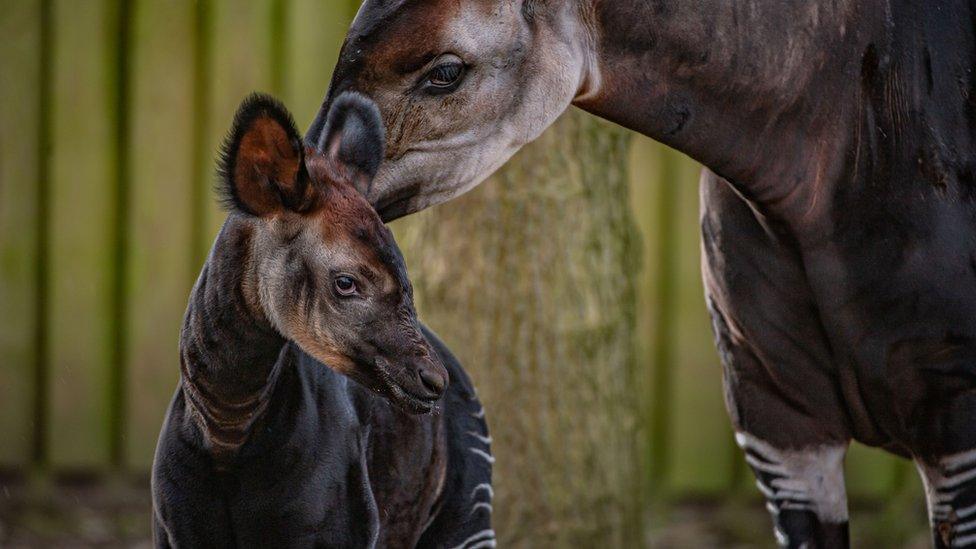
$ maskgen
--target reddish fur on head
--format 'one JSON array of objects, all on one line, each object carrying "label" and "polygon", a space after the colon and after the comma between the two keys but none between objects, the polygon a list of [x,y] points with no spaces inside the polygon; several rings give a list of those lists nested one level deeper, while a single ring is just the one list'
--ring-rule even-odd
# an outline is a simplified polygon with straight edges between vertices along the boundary
[{"label": "reddish fur on head", "polygon": [[[242,161],[235,166],[235,179],[245,183],[239,187],[241,203],[251,205],[256,215],[265,215],[275,210],[277,205],[263,188],[268,181],[281,181],[282,195],[293,196],[297,194],[296,186],[301,182],[298,172],[301,166],[301,156],[297,150],[293,150],[287,136],[281,127],[265,118],[259,118],[254,121],[249,132],[242,138],[238,154]],[[270,148],[277,154],[271,155],[266,153]]]},{"label": "reddish fur on head", "polygon": [[364,193],[383,158],[384,136],[383,127],[376,107],[368,100],[357,94],[344,94],[331,109],[322,139],[317,148],[304,146],[291,115],[280,102],[268,95],[255,93],[248,97],[239,108],[231,131],[223,145],[218,169],[224,203],[248,215],[265,216],[286,210],[298,213],[305,213],[315,208],[327,184],[348,185]]},{"label": "reddish fur on head", "polygon": [[289,113],[272,97],[252,94],[241,106],[223,150],[220,166],[221,186],[226,203],[238,214],[234,220],[254,228],[247,255],[253,266],[242,266],[242,284],[248,297],[278,331],[321,362],[379,392],[410,411],[426,411],[443,392],[447,374],[421,334],[412,300],[412,289],[393,236],[363,195],[383,158],[384,131],[376,106],[357,94],[344,94],[334,102],[323,137],[317,145],[303,145]]}]

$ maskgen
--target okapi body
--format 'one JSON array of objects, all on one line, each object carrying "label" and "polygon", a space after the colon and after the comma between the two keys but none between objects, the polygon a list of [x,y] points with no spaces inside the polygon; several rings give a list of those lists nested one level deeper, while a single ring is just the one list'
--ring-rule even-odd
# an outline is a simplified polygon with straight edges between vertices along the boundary
[{"label": "okapi body", "polygon": [[385,160],[366,196],[387,220],[442,202],[475,186],[572,104],[665,143],[703,162],[701,219],[704,283],[724,372],[726,399],[736,436],[768,500],[780,544],[790,547],[841,547],[849,544],[842,462],[851,439],[915,459],[925,481],[936,547],[976,545],[976,38],[976,6],[971,0],[815,0],[795,3],[778,0],[580,0],[559,2],[544,0],[366,0],[351,26],[320,114],[305,137],[317,141],[333,98],[352,89],[374,99],[389,130]]},{"label": "okapi body", "polygon": [[254,95],[241,105],[221,160],[221,184],[231,210],[192,292],[181,335],[181,378],[158,441],[152,479],[154,539],[156,547],[493,547],[490,438],[481,405],[463,368],[436,336],[418,324],[403,260],[389,230],[353,185],[368,183],[383,155],[383,129],[376,108],[365,98],[350,94],[336,101],[322,141],[306,149],[287,111],[270,97]]}]

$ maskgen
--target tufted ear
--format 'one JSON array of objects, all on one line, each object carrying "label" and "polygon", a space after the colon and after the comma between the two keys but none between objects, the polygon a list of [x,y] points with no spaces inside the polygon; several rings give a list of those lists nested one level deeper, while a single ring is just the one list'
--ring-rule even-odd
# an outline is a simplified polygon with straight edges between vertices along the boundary
[{"label": "tufted ear", "polygon": [[266,216],[285,211],[303,212],[314,206],[316,193],[305,168],[303,145],[291,115],[281,103],[269,95],[254,93],[244,100],[238,109],[232,128],[223,145],[218,168],[220,191],[227,206],[251,215]]},{"label": "tufted ear", "polygon": [[318,151],[325,156],[330,176],[333,180],[351,185],[364,195],[368,194],[373,179],[384,157],[385,133],[379,110],[371,100],[355,92],[345,92],[335,99],[329,111],[322,137],[317,144]]}]

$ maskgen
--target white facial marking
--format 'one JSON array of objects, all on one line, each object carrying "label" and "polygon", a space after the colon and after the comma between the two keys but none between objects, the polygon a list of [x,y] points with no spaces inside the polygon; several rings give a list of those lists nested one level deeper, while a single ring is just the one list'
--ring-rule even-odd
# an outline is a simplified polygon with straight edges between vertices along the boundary
[{"label": "white facial marking", "polygon": [[754,469],[774,477],[768,485],[757,478],[757,486],[768,500],[770,505],[782,510],[812,511],[822,522],[839,523],[849,520],[843,474],[843,459],[846,452],[846,445],[825,445],[799,450],[781,450],[754,436],[740,432],[735,435],[737,444],[747,452],[746,460]]}]

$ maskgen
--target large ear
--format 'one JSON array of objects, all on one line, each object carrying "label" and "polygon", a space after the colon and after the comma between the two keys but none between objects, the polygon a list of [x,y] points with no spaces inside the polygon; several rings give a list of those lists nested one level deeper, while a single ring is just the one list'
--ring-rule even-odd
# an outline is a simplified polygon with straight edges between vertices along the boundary
[{"label": "large ear", "polygon": [[314,203],[315,192],[305,168],[303,145],[291,115],[281,103],[269,95],[255,93],[246,98],[239,107],[231,130],[222,147],[218,170],[220,190],[226,205],[248,214],[263,216],[286,210],[301,212],[310,208]]},{"label": "large ear", "polygon": [[316,148],[326,159],[331,178],[337,181],[352,185],[364,195],[368,195],[372,181],[384,157],[385,133],[379,110],[373,101],[355,92],[344,92],[336,98],[330,108],[325,127]]}]

